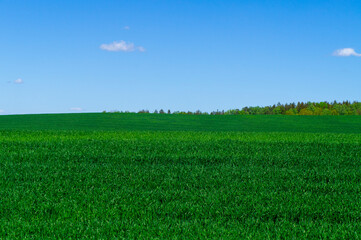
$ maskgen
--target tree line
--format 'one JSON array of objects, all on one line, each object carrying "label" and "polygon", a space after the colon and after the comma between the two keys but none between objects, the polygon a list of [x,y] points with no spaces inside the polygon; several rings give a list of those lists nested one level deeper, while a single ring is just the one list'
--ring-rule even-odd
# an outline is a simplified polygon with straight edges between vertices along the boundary
[{"label": "tree line", "polygon": [[[305,103],[303,102],[284,104],[280,103],[264,107],[256,106],[245,107],[241,109],[231,109],[226,111],[220,110],[209,112],[203,112],[199,110],[194,112],[190,111],[177,111],[171,112],[171,110],[164,110],[162,109],[151,112],[154,114],[162,114],[205,115],[361,115],[361,102],[354,101],[354,102],[347,101],[339,102],[329,102],[326,101],[322,102],[309,102]],[[136,113],[143,114],[147,114],[152,113],[148,110],[141,110]],[[120,111],[113,111],[113,113],[120,113]],[[129,113],[129,111],[125,111],[124,113]],[[104,110],[103,113],[107,113]]]}]

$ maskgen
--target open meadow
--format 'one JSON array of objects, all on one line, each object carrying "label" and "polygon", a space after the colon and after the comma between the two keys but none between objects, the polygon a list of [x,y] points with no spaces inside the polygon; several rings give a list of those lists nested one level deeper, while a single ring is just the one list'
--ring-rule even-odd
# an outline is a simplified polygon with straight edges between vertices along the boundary
[{"label": "open meadow", "polygon": [[148,114],[98,114],[18,115],[0,116],[0,239],[21,239],[29,238],[40,239],[52,238],[71,239],[80,238],[109,239],[113,238],[140,239],[303,239],[321,238],[328,239],[360,239],[361,232],[361,116],[224,116]]}]

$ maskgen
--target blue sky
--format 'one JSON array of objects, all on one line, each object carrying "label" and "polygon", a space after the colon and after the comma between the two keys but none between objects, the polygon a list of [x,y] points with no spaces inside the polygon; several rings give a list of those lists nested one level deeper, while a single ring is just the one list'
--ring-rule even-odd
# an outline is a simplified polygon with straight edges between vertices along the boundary
[{"label": "blue sky", "polygon": [[146,0],[142,1],[100,0],[73,1],[67,0],[0,0],[0,114],[71,112],[90,112],[118,110],[136,111],[142,109],[200,110],[207,111],[291,102],[304,101],[360,100],[361,78],[361,1],[337,1],[307,0],[303,1],[257,0],[250,1],[192,0]]}]

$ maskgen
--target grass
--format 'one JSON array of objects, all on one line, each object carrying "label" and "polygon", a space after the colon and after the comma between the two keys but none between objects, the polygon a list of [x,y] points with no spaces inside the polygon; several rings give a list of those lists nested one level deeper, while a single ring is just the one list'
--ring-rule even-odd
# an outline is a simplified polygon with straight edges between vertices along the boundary
[{"label": "grass", "polygon": [[234,115],[179,115],[157,114],[124,114],[110,113],[106,114],[98,113],[83,113],[81,114],[16,115],[0,116],[0,130],[72,130],[95,131],[198,131],[224,131],[228,132],[232,131],[243,132],[301,132],[320,133],[324,132],[335,133],[361,133],[361,116],[295,116],[273,115],[250,115],[246,116]]},{"label": "grass", "polygon": [[[314,117],[260,116],[253,118],[237,116],[186,116],[115,114],[77,114],[73,115],[37,115],[0,117],[0,172],[0,238],[19,239],[73,238],[180,239],[206,238],[221,239],[359,239],[361,232],[361,137],[358,123],[361,119],[356,117]],[[312,122],[321,124],[309,128]]]}]

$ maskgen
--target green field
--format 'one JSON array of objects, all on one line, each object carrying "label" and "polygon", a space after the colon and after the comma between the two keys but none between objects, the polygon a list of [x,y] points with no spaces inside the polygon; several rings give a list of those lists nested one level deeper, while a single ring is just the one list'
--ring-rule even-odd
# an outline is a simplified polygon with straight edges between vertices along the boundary
[{"label": "green field", "polygon": [[361,116],[216,116],[133,114],[57,114],[52,115],[34,115],[0,116],[0,239],[45,239],[49,238],[70,239],[84,238],[103,239],[121,238],[132,239],[361,239]]},{"label": "green field", "polygon": [[295,116],[273,115],[250,115],[246,116],[234,115],[195,115],[151,114],[127,114],[107,113],[105,114],[95,113],[81,114],[60,114],[38,115],[20,115],[0,116],[0,130],[66,130],[103,131],[165,131],[213,131],[222,132],[226,131],[247,132],[293,132],[326,133],[361,133],[361,116]]}]

